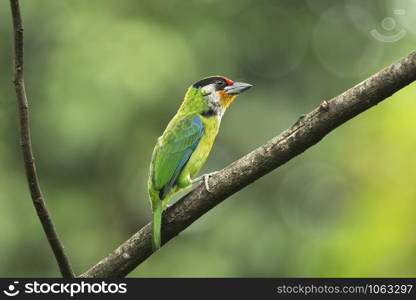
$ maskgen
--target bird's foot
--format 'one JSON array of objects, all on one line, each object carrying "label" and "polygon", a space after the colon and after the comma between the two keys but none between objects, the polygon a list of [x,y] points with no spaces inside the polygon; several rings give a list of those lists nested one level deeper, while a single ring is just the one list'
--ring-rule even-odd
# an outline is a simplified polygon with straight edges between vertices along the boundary
[{"label": "bird's foot", "polygon": [[205,187],[208,192],[211,192],[211,190],[209,186],[209,178],[219,172],[217,171],[213,171],[215,172],[208,173],[196,178],[192,180],[191,181],[192,184],[202,181],[204,181],[204,183]]},{"label": "bird's foot", "polygon": [[217,171],[216,171],[206,174],[203,175],[204,184],[206,189],[210,194],[211,192],[211,190],[209,186],[209,178],[219,172]]}]

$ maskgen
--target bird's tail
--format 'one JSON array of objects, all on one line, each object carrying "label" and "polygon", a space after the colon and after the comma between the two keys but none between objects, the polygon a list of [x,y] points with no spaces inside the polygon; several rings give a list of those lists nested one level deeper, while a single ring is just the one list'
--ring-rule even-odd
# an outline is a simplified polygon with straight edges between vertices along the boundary
[{"label": "bird's tail", "polygon": [[162,201],[158,200],[159,201],[154,201],[152,206],[153,212],[152,236],[152,246],[153,252],[157,251],[160,248],[161,244],[161,226],[162,206]]}]

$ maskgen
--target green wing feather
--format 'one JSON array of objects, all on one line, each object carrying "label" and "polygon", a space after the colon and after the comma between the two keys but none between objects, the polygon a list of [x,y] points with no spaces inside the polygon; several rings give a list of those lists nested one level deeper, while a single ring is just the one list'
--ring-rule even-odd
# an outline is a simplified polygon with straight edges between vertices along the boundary
[{"label": "green wing feather", "polygon": [[203,125],[201,120],[198,115],[192,114],[175,121],[172,127],[164,135],[155,150],[155,155],[152,178],[153,182],[153,188],[160,191],[160,199],[162,200],[169,191],[198,144],[203,134]]},{"label": "green wing feather", "polygon": [[202,122],[198,115],[194,114],[190,114],[179,118],[175,118],[158,142],[156,146],[152,157],[149,192],[151,200],[153,213],[152,238],[152,248],[154,252],[161,247],[161,229],[162,201],[171,189],[180,173],[188,161],[199,142],[203,134],[204,130]]}]

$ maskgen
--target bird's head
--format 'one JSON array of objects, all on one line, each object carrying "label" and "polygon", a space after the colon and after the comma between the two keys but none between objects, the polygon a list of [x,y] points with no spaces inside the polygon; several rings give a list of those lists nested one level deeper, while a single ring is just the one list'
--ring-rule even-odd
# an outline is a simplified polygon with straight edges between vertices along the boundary
[{"label": "bird's head", "polygon": [[209,108],[213,109],[215,111],[216,110],[224,111],[232,103],[236,96],[252,87],[252,85],[247,83],[239,82],[235,82],[226,77],[222,76],[210,76],[212,77],[207,77],[193,84],[192,88],[200,92]]}]

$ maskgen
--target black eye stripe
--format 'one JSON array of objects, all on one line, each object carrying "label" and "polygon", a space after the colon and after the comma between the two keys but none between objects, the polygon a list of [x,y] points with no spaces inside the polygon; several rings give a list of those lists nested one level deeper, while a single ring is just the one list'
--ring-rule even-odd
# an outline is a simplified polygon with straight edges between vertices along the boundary
[{"label": "black eye stripe", "polygon": [[227,83],[226,84],[225,80],[221,79],[223,80],[218,80],[216,83],[217,89],[224,89],[226,87]]},{"label": "black eye stripe", "polygon": [[222,88],[226,86],[226,83],[224,79],[220,77],[207,77],[209,78],[205,78],[197,82],[192,85],[195,88],[200,88],[210,84],[216,83],[218,87],[219,86],[219,82],[221,82],[221,86],[220,87]]}]

